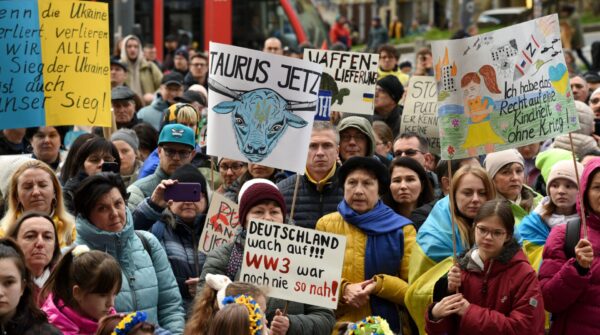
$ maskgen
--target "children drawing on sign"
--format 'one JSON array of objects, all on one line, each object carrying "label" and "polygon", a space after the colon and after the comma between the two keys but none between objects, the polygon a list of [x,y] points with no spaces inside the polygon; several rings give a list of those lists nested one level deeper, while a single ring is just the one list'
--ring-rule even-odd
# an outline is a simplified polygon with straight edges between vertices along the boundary
[{"label": "children drawing on sign", "polygon": [[505,144],[504,140],[499,136],[495,132],[491,126],[491,114],[494,109],[494,102],[492,98],[487,96],[482,96],[481,87],[481,79],[483,79],[486,87],[490,93],[497,94],[501,93],[497,83],[495,70],[489,65],[485,65],[480,68],[478,72],[470,72],[464,75],[461,80],[461,88],[463,92],[463,97],[465,114],[468,118],[468,131],[463,146],[471,157],[477,155],[477,147],[484,146],[487,153],[494,152],[494,144]]}]

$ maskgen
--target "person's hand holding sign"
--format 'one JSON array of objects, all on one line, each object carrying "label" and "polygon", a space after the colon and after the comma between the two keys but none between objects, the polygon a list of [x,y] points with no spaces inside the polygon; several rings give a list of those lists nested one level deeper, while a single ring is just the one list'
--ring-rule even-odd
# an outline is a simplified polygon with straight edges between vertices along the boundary
[{"label": "person's hand holding sign", "polygon": [[451,293],[457,292],[458,289],[461,285],[461,271],[459,267],[455,265],[450,269],[450,270],[447,277],[448,277],[448,292],[453,292]]},{"label": "person's hand holding sign", "polygon": [[588,269],[591,267],[593,261],[594,255],[592,245],[587,239],[581,239],[575,247],[575,251],[576,259],[577,263],[583,268]]},{"label": "person's hand holding sign", "polygon": [[288,330],[290,325],[289,320],[289,318],[285,315],[278,309],[277,309],[274,317],[270,325],[270,335],[284,335],[286,334]]}]

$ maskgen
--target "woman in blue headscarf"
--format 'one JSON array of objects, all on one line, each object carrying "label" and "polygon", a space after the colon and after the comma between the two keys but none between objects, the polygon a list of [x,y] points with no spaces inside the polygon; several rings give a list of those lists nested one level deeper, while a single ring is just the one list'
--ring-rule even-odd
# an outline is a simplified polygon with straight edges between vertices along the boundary
[{"label": "woman in blue headscarf", "polygon": [[404,297],[408,287],[408,267],[411,251],[415,243],[416,231],[410,220],[397,214],[380,200],[380,194],[389,186],[389,176],[386,168],[377,159],[365,157],[352,157],[343,164],[339,171],[340,185],[344,186],[344,198],[338,206],[338,211],[324,216],[317,222],[316,230],[345,235],[347,239],[340,291],[340,302],[336,311],[337,322],[358,321],[370,315],[379,315],[388,321],[392,330],[397,334],[401,328],[407,329],[408,324],[401,322],[398,311],[404,309]]}]

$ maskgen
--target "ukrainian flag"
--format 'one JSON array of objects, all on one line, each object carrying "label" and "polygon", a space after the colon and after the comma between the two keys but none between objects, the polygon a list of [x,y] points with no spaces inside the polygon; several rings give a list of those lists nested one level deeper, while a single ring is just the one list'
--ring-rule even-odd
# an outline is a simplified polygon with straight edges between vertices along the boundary
[{"label": "ukrainian flag", "polygon": [[362,98],[363,102],[373,102],[374,94],[370,93],[364,93]]}]

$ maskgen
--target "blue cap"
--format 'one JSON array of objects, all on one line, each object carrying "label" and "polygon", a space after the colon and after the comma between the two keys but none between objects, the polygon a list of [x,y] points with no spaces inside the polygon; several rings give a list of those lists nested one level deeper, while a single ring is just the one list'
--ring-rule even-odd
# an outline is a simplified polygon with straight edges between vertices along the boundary
[{"label": "blue cap", "polygon": [[158,145],[161,145],[165,143],[177,143],[190,146],[195,149],[195,138],[194,133],[192,129],[184,125],[180,124],[170,124],[164,126],[159,135]]}]

